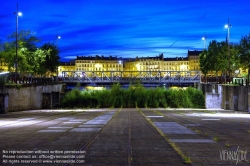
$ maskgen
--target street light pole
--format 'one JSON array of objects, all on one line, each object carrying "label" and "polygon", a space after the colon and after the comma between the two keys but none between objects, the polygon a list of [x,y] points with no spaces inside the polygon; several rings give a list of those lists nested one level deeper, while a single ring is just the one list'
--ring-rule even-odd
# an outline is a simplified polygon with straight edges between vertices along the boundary
[{"label": "street light pole", "polygon": [[[56,42],[56,46],[59,51],[58,46],[58,40],[61,39],[61,36],[58,35],[58,31],[57,30]],[[58,65],[56,70],[57,78],[58,80],[58,75],[59,71],[58,70]]]},{"label": "street light pole", "polygon": [[62,37],[58,35],[58,31],[57,30],[56,42],[57,48],[58,46],[58,40]]},{"label": "street light pole", "polygon": [[20,12],[18,12],[18,2],[16,8],[17,6],[16,11],[14,14],[16,15],[16,50],[15,65],[15,81],[17,84],[17,79],[18,65],[18,16],[20,16],[23,14]]},{"label": "street light pole", "polygon": [[207,40],[206,33],[204,37],[202,37],[202,39],[204,42],[204,51],[206,48],[206,38]]},{"label": "street light pole", "polygon": [[229,80],[230,82],[230,30],[231,24],[230,26],[229,17],[228,19],[228,23],[229,24],[225,25],[225,28],[229,29],[228,30],[227,38],[228,52],[228,68]]}]

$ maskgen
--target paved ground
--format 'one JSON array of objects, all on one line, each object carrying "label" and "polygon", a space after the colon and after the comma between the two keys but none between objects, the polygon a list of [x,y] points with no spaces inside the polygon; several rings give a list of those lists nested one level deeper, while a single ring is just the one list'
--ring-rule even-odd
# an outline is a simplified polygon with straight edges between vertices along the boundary
[{"label": "paved ground", "polygon": [[220,110],[166,109],[147,109],[95,109],[73,110],[37,110],[0,114],[0,165],[80,165],[97,166],[101,165],[116,166],[128,165],[149,166],[172,165],[176,166],[183,165],[250,165],[250,114],[246,112],[239,112]]}]

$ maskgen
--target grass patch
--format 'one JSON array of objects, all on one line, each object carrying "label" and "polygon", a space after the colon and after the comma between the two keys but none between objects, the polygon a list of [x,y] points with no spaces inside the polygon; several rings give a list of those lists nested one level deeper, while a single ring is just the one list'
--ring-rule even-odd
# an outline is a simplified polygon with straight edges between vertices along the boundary
[{"label": "grass patch", "polygon": [[202,132],[200,130],[196,129],[195,132],[200,134]]},{"label": "grass patch", "polygon": [[213,136],[213,140],[217,142],[219,141],[219,138],[215,136],[214,138]]},{"label": "grass patch", "polygon": [[52,137],[51,135],[48,139],[48,141],[53,141],[54,139],[53,135]]},{"label": "grass patch", "polygon": [[190,158],[191,157],[184,157],[184,163],[187,164],[191,164],[192,162]]},{"label": "grass patch", "polygon": [[158,111],[152,111],[161,116],[163,116],[165,115]]},{"label": "grass patch", "polygon": [[230,147],[231,145],[228,141],[227,143],[226,141],[225,146]]}]

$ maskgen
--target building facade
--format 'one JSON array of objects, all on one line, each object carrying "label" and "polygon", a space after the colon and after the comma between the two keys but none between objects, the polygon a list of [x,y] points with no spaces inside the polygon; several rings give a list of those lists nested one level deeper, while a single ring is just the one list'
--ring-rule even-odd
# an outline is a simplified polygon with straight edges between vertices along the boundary
[{"label": "building facade", "polygon": [[189,70],[200,70],[199,63],[199,54],[203,52],[201,51],[196,51],[198,50],[192,51],[188,50],[188,56],[189,66]]},{"label": "building facade", "polygon": [[123,67],[122,58],[113,57],[111,56],[107,57],[101,56],[96,55],[95,57],[89,56],[77,56],[75,63],[76,71],[122,71],[123,69]]},{"label": "building facade", "polygon": [[65,72],[65,74],[68,74],[63,76],[73,76],[72,72],[76,71],[75,60],[70,60],[70,62],[61,62],[59,68],[58,66],[58,71],[59,77],[64,75],[61,74],[63,73],[61,72]]},{"label": "building facade", "polygon": [[[109,56],[110,57],[98,56],[99,55],[93,56],[77,56],[74,62],[76,63],[71,63],[72,65],[67,64],[69,63],[60,64],[63,65],[59,67],[59,75],[66,75],[61,73],[64,71],[75,71],[78,77],[82,77],[83,72],[94,72],[98,75],[105,71],[111,71],[107,75],[109,76],[116,71],[122,71],[126,72],[131,71],[135,71],[139,72],[144,71],[155,72],[162,71],[161,75],[165,75],[168,72],[174,73],[174,72],[178,73],[182,72],[181,76],[186,72],[191,70],[195,71],[199,71],[199,54],[203,51],[189,51],[188,49],[188,53],[187,57],[165,58],[163,54],[153,57],[139,57],[126,59]],[[135,76],[138,73],[134,72]],[[66,74],[69,75],[71,74]]]}]

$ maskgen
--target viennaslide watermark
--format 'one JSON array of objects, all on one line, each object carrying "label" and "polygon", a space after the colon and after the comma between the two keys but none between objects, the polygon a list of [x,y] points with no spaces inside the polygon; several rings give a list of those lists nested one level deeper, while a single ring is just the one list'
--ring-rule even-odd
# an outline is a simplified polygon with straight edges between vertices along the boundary
[{"label": "viennaslide watermark", "polygon": [[238,162],[243,161],[247,161],[247,150],[244,151],[239,149],[239,145],[238,148],[235,150],[221,150],[220,153],[220,159],[226,161],[235,161],[237,166]]}]

